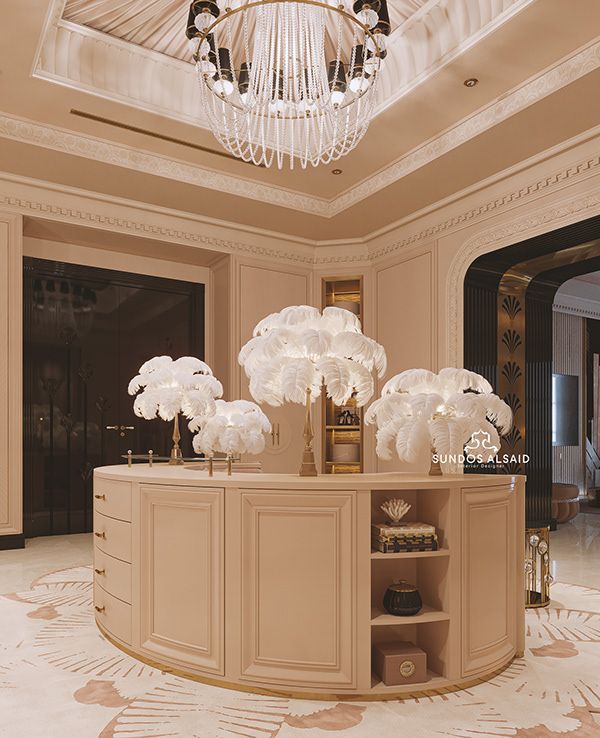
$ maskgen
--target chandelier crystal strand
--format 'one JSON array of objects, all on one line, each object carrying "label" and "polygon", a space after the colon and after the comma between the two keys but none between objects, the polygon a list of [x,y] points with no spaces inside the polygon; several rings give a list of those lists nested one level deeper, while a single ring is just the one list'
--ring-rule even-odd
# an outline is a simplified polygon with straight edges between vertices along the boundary
[{"label": "chandelier crystal strand", "polygon": [[299,163],[302,168],[335,161],[353,149],[366,133],[374,107],[376,88],[385,53],[385,37],[390,32],[386,0],[217,0],[192,0],[187,32],[196,62],[202,105],[214,135],[225,149],[242,160],[267,167],[275,163],[280,170],[288,163],[291,170]]}]

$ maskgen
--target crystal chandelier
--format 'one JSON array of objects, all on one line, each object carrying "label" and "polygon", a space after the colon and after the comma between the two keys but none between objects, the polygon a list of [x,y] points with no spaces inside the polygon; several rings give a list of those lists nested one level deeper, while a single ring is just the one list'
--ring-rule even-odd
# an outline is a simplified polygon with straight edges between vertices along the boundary
[{"label": "crystal chandelier", "polygon": [[386,38],[391,33],[386,0],[192,0],[186,33],[197,69],[203,109],[215,136],[226,150],[245,161],[268,167],[275,164],[281,169],[287,161],[292,169],[297,162],[304,168],[334,161],[351,151],[364,136],[372,115],[378,79],[386,52]]}]

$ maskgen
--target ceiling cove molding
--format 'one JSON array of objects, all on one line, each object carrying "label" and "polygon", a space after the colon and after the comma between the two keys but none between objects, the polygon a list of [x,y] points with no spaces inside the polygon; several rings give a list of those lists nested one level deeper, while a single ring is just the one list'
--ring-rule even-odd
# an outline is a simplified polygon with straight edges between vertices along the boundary
[{"label": "ceiling cove molding", "polygon": [[[522,110],[600,67],[600,41],[584,47],[433,138],[408,152],[396,161],[329,201],[300,192],[263,184],[255,180],[231,175],[221,175],[214,170],[155,155],[150,152],[119,146],[112,152],[105,151],[111,163],[170,178],[182,179],[181,166],[196,174],[193,184],[209,175],[208,187],[327,218],[332,218]],[[86,91],[164,116],[173,117],[195,125],[202,125],[196,92],[196,78],[192,65],[100,32],[61,19],[65,0],[55,0],[51,6],[32,72],[34,76]],[[102,61],[102,73],[94,71],[96,63]],[[515,3],[511,12],[517,12],[519,3]],[[99,139],[105,147],[111,142]],[[84,145],[79,155],[86,155]],[[109,95],[108,85],[115,89]],[[130,66],[136,71],[132,76]]]},{"label": "ceiling cove molding", "polygon": [[209,229],[223,228],[223,224],[211,222],[184,213],[148,206],[144,204],[35,180],[6,173],[0,173],[0,206],[25,216],[35,217],[143,237],[202,247],[223,254],[235,254],[287,261],[296,264],[314,264],[314,246],[287,239],[289,249],[264,245],[265,240],[282,241],[271,234],[262,236],[258,229],[250,233],[247,241],[219,237],[208,233]]},{"label": "ceiling cove molding", "polygon": [[600,168],[600,154],[575,162],[552,172],[516,189],[513,189],[464,211],[458,213],[398,240],[379,248],[370,250],[370,258],[374,261],[386,258],[403,249],[412,246],[421,241],[428,240],[447,234],[458,228],[463,228],[483,218],[487,218],[514,207],[522,205],[528,201],[554,189],[561,188],[594,175]]},{"label": "ceiling cove molding", "polygon": [[447,277],[445,301],[447,321],[446,361],[449,366],[463,366],[463,291],[464,279],[469,266],[479,256],[529,238],[600,214],[600,188],[596,185],[594,189],[577,197],[563,200],[531,212],[519,218],[480,232],[465,242],[451,263]]},{"label": "ceiling cove molding", "polygon": [[553,311],[563,313],[574,315],[587,318],[600,319],[600,302],[574,296],[565,294],[558,296],[560,301],[553,304]]},{"label": "ceiling cove molding", "polygon": [[[584,159],[566,161],[560,169],[468,209],[459,210],[449,217],[431,224],[385,247],[369,251],[369,238],[324,245],[305,239],[299,239],[255,228],[243,227],[129,200],[36,180],[7,173],[0,173],[0,204],[24,214],[103,229],[204,247],[221,253],[235,253],[317,266],[362,264],[370,265],[390,257],[404,249],[473,225],[532,202],[561,188],[583,183],[599,171],[600,154]],[[477,256],[513,242],[514,235],[543,226],[541,232],[563,224],[556,220],[573,220],[591,217],[598,208],[600,188],[596,185],[593,194],[568,203],[555,205],[502,226],[483,232],[466,242],[450,267],[447,297],[448,315],[458,315],[457,293],[462,294],[462,281],[469,265]],[[225,228],[237,231],[245,240],[230,239],[206,234],[209,229],[216,230]],[[457,335],[449,338],[448,355],[456,356]],[[285,248],[264,244],[268,241],[288,244]],[[435,205],[428,219],[435,217]],[[504,243],[495,243],[502,236]]]},{"label": "ceiling cove molding", "polygon": [[230,175],[211,169],[117,143],[61,128],[9,115],[0,112],[0,137],[98,161],[169,179],[250,199],[315,215],[327,216],[329,204],[327,200],[247,179]]},{"label": "ceiling cove molding", "polygon": [[[63,0],[53,0],[50,6],[44,31],[32,71],[33,76],[49,80],[179,120],[209,129],[196,92],[196,74],[188,55],[183,32],[171,27],[173,16],[167,12],[168,27],[165,38],[155,49],[145,45],[144,36],[130,38],[131,13],[136,9],[135,3],[115,3],[112,13],[107,2],[104,21],[92,28],[98,17],[98,8],[72,8]],[[389,40],[385,74],[379,86],[375,115],[384,110],[526,7],[534,0],[453,0],[451,10],[444,0],[407,0],[405,10],[390,8],[397,24]],[[175,57],[164,50],[175,48],[180,36],[181,46]],[[162,11],[158,3],[157,14]]]},{"label": "ceiling cove molding", "polygon": [[428,164],[544,98],[600,67],[600,40],[584,47],[513,90],[499,100],[491,103],[408,153],[335,198],[331,203],[332,213],[337,214],[373,195],[420,168]]}]

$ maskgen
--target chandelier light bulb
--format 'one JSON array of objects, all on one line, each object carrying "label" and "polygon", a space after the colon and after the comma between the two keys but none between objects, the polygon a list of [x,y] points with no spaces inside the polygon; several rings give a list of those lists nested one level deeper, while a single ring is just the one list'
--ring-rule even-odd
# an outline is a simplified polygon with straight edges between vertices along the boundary
[{"label": "chandelier light bulb", "polygon": [[334,90],[331,95],[331,101],[334,106],[339,106],[343,104],[345,97],[345,92],[338,90]]},{"label": "chandelier light bulb", "polygon": [[233,93],[234,87],[233,83],[229,79],[219,78],[214,82],[213,89],[216,94],[220,96],[224,96],[228,97]]},{"label": "chandelier light bulb", "polygon": [[377,14],[374,10],[370,9],[365,9],[360,11],[357,15],[358,20],[364,25],[369,28],[373,28],[378,22],[379,18]]},{"label": "chandelier light bulb", "polygon": [[206,9],[197,15],[194,22],[196,27],[201,33],[211,26],[215,19]]},{"label": "chandelier light bulb", "polygon": [[352,91],[356,94],[363,94],[368,90],[369,86],[369,82],[367,76],[360,75],[355,77],[350,81],[349,86]]},{"label": "chandelier light bulb", "polygon": [[387,39],[385,35],[379,32],[375,32],[374,36],[368,36],[366,42],[366,47],[370,52],[375,53],[385,51],[387,47]]},{"label": "chandelier light bulb", "polygon": [[205,75],[211,76],[211,77],[215,74],[217,70],[216,65],[209,60],[206,59],[199,62],[199,70]]}]

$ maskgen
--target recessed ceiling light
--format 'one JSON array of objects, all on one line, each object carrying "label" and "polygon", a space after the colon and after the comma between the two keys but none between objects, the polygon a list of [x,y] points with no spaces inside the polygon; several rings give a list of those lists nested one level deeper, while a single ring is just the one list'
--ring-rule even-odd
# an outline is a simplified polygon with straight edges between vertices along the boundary
[{"label": "recessed ceiling light", "polygon": [[478,84],[479,80],[476,78],[469,78],[465,80],[463,84],[467,87],[472,88],[470,87],[474,87]]},{"label": "recessed ceiling light", "polygon": [[333,169],[332,172],[333,175],[338,175],[342,174],[342,170],[340,169]]}]

